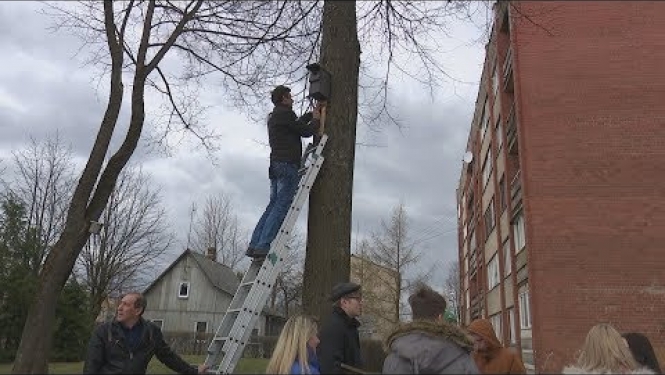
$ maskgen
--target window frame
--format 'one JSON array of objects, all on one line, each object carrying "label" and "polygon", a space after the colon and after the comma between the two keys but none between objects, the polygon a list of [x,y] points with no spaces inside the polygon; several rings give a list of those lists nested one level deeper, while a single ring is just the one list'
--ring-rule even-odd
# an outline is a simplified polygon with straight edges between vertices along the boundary
[{"label": "window frame", "polygon": [[497,287],[500,283],[501,277],[500,278],[499,261],[498,251],[491,259],[487,264],[487,271],[488,291],[490,291]]},{"label": "window frame", "polygon": [[[190,282],[186,281],[182,281],[179,283],[178,290],[178,298],[185,299],[186,299],[189,297],[191,289],[190,286]],[[185,290],[187,291],[184,295],[182,292],[182,287],[185,286],[186,286],[187,289]]]},{"label": "window frame", "polygon": [[489,320],[495,332],[497,337],[500,341],[501,342],[503,342],[503,333],[502,320],[502,316],[501,312],[499,312],[489,317]]},{"label": "window frame", "polygon": [[504,258],[504,273],[503,277],[505,278],[509,277],[512,273],[512,263],[510,247],[509,240],[507,237],[503,242],[501,246]]},{"label": "window frame", "polygon": [[[486,234],[485,241],[488,239],[496,226],[496,213],[494,207],[494,197],[492,197],[483,215]],[[490,220],[488,224],[488,216]]]},{"label": "window frame", "polygon": [[529,291],[528,289],[519,293],[518,298],[519,305],[520,311],[520,329],[531,329],[532,327],[531,315],[530,310]]},{"label": "window frame", "polygon": [[513,221],[513,231],[515,246],[515,254],[517,254],[523,250],[526,245],[525,230],[524,218],[523,211],[520,211],[515,217]]}]

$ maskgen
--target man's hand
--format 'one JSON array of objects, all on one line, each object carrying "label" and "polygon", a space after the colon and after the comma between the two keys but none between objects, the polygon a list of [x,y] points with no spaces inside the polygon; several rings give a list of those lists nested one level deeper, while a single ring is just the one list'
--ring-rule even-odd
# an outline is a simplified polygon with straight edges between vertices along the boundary
[{"label": "man's hand", "polygon": [[313,111],[313,117],[320,120],[322,111],[326,108],[327,102],[325,101],[317,101],[316,105]]},{"label": "man's hand", "polygon": [[202,364],[198,366],[198,373],[201,374],[205,374],[209,368],[210,367],[204,364]]}]

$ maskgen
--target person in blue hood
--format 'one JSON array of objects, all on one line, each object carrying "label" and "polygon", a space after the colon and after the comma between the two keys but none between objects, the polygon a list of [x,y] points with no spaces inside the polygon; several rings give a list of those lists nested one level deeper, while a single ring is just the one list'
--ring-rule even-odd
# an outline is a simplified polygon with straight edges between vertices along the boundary
[{"label": "person in blue hood", "polygon": [[316,375],[320,374],[320,369],[316,353],[316,349],[319,343],[318,332],[318,326],[315,320],[311,317],[303,315],[297,315],[288,319],[277,341],[271,358],[266,369],[266,374],[311,374]]}]

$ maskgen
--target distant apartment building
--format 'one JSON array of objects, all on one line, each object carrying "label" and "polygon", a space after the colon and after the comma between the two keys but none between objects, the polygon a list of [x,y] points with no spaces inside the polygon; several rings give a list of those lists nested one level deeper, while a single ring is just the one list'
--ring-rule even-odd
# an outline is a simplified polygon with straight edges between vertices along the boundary
[{"label": "distant apartment building", "polygon": [[351,255],[350,266],[351,273],[350,280],[362,286],[363,300],[363,313],[360,319],[362,324],[359,329],[360,337],[382,340],[393,330],[400,320],[398,305],[399,274],[396,270],[380,265],[361,255]]},{"label": "distant apartment building", "polygon": [[500,1],[493,6],[495,18],[481,77],[476,106],[457,192],[462,313],[461,321],[467,324],[476,317],[490,319],[503,343],[518,348],[530,372],[555,373],[573,360],[591,326],[608,321],[620,330],[645,332],[658,347],[665,345],[665,131],[665,2],[527,1]]}]

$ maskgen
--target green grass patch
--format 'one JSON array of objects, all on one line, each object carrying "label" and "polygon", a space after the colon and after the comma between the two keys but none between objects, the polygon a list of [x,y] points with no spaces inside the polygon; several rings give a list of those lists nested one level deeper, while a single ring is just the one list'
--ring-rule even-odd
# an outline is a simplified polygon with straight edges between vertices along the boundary
[{"label": "green grass patch", "polygon": [[[269,360],[268,359],[244,358],[239,361],[234,373],[239,374],[260,374],[264,373]],[[74,362],[72,363],[53,363],[49,364],[49,374],[78,374],[82,373],[83,366],[83,362]],[[148,365],[147,374],[176,374],[154,357]],[[186,355],[181,357],[190,363],[202,364],[205,360],[205,356]],[[11,374],[12,364],[0,364],[0,374]]]}]

